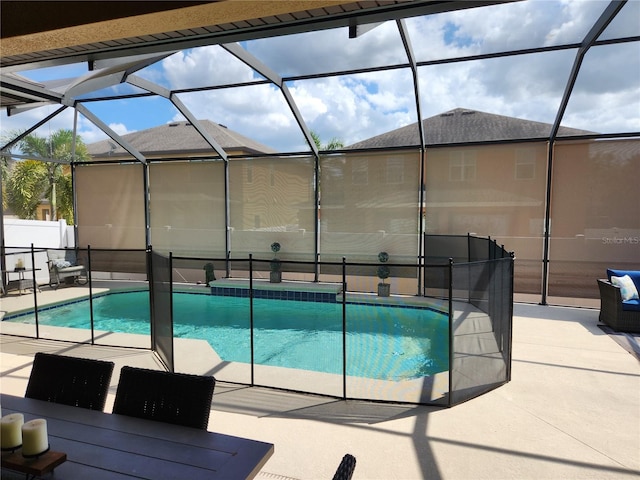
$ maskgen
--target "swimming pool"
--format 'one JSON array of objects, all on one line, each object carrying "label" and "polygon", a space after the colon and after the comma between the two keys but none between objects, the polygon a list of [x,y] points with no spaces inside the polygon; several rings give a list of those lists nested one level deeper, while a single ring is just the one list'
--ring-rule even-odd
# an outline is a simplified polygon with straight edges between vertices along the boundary
[{"label": "swimming pool", "polygon": [[[448,316],[430,309],[348,303],[346,307],[346,349],[347,375],[393,381],[426,377],[448,369]],[[338,374],[342,374],[342,304],[262,299],[254,299],[254,362],[258,364]],[[202,294],[174,293],[174,337],[206,340],[224,361],[251,363],[250,305],[248,298],[224,297]],[[112,293],[93,298],[94,326],[95,330],[150,335],[149,295],[145,292]],[[89,300],[84,300],[39,310],[38,318],[40,325],[90,329]],[[35,323],[35,315],[29,314],[4,319],[12,322]]]}]

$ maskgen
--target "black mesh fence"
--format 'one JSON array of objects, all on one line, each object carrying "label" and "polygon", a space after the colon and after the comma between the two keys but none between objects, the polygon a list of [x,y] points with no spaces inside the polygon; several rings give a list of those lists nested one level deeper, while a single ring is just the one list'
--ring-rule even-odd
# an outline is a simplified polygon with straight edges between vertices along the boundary
[{"label": "black mesh fence", "polygon": [[151,336],[152,348],[170,371],[175,371],[174,352],[173,304],[172,279],[172,259],[170,254],[168,257],[152,251],[148,252],[149,277],[151,286],[150,291],[151,321]]},{"label": "black mesh fence", "polygon": [[505,383],[510,379],[512,294],[511,290],[512,258],[505,258],[465,264],[452,265],[452,291],[456,293],[451,298],[452,331],[451,382],[451,405],[457,404],[484,393]]},{"label": "black mesh fence", "polygon": [[[102,305],[146,312],[149,344],[170,370],[195,372],[204,367],[220,381],[277,388],[343,398],[450,406],[468,400],[510,380],[513,285],[513,257],[490,240],[466,236],[430,236],[424,239],[432,262],[416,266],[388,264],[392,273],[389,278],[377,278],[378,263],[329,263],[331,274],[321,274],[318,282],[311,273],[299,276],[300,272],[323,270],[314,265],[299,266],[300,261],[280,260],[277,271],[268,259],[238,258],[175,257],[150,251],[75,250],[76,258],[86,260],[88,301],[80,328],[90,329],[92,343],[118,344],[122,337],[94,328],[94,317],[103,316]],[[394,268],[407,268],[422,273],[420,295],[402,293],[393,274]],[[35,335],[48,337],[49,331],[39,324],[36,307]],[[132,332],[128,318],[123,327],[112,323],[114,332]],[[132,293],[146,295],[147,303],[130,303]],[[136,282],[112,280],[139,276],[144,280]],[[36,306],[39,292],[32,292]]]}]

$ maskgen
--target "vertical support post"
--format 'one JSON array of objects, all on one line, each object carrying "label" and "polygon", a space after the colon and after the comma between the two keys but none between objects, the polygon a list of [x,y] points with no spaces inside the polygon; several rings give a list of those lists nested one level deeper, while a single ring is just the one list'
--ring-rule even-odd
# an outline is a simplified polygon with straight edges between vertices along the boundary
[{"label": "vertical support post", "polygon": [[224,158],[224,181],[225,215],[225,241],[226,263],[226,278],[230,277],[230,263],[229,259],[230,257],[231,237],[230,214],[230,194],[229,163],[228,158]]},{"label": "vertical support post", "polygon": [[[423,145],[421,145],[420,164],[420,179],[419,208],[419,231],[423,236],[423,241],[426,234],[426,188],[425,177],[426,165],[425,167],[427,153]],[[419,260],[417,294],[420,295],[423,290],[423,278],[425,274],[425,242],[420,242],[419,239],[418,256]]]},{"label": "vertical support post", "polygon": [[144,203],[145,229],[145,245],[150,245],[151,241],[150,230],[150,211],[149,178],[149,163],[142,164],[143,172]]},{"label": "vertical support post", "polygon": [[320,164],[319,155],[314,156],[315,161],[314,168],[315,179],[314,186],[314,217],[315,221],[314,238],[315,259],[314,272],[314,282],[319,282],[319,276],[320,270],[319,266],[320,238],[320,194]]},{"label": "vertical support post", "polygon": [[542,260],[543,264],[542,279],[542,288],[540,305],[547,305],[548,276],[549,272],[549,259],[550,239],[551,217],[551,199],[553,174],[552,173],[554,154],[553,155],[554,142],[550,141],[548,144],[547,171],[544,224],[543,239],[543,256]]},{"label": "vertical support post", "polygon": [[76,174],[76,147],[77,129],[78,113],[77,109],[74,109],[73,138],[73,142],[72,147],[73,147],[71,163],[70,167],[71,173],[72,199],[73,216],[74,222],[73,228],[74,236],[74,247],[77,248],[79,244],[78,231],[78,221],[77,208],[78,204],[77,199]]},{"label": "vertical support post", "polygon": [[253,386],[255,382],[254,377],[254,313],[253,305],[254,294],[253,287],[253,254],[249,254],[249,286],[250,318],[250,349],[251,363],[250,361],[251,369],[251,386]]},{"label": "vertical support post", "polygon": [[346,392],[347,362],[347,355],[346,351],[347,347],[346,342],[346,300],[347,294],[346,287],[347,283],[346,278],[346,259],[347,258],[343,257],[342,262],[342,270],[343,290],[342,313],[342,331],[343,353],[343,396],[342,394],[343,399],[346,399]]},{"label": "vertical support post", "polygon": [[[3,208],[0,208],[0,262],[1,280],[0,293],[5,294],[7,286],[6,259],[6,250],[4,228],[4,215]],[[0,196],[2,196],[4,185],[5,180],[4,175],[1,175],[0,182]],[[4,157],[0,157],[0,161],[2,161]]]},{"label": "vertical support post", "polygon": [[453,321],[453,302],[452,298],[453,294],[453,258],[449,258],[449,292],[448,296],[449,332],[449,373],[448,378],[449,386],[448,405],[450,408],[453,404],[452,398],[453,390],[453,377],[454,355],[454,344],[453,340],[454,336]]}]

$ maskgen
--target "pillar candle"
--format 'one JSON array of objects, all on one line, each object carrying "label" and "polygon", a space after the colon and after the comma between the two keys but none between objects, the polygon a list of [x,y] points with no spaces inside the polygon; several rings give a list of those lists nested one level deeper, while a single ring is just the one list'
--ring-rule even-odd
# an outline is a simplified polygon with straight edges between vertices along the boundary
[{"label": "pillar candle", "polygon": [[22,449],[22,454],[25,456],[33,456],[38,455],[48,450],[49,447],[47,431],[47,424],[45,419],[34,419],[23,424],[22,429],[22,440],[23,444]]},{"label": "pillar candle", "polygon": [[1,449],[9,449],[19,447],[22,443],[22,435],[21,428],[24,422],[24,416],[20,413],[12,413],[1,418],[1,430],[0,434],[1,440]]}]

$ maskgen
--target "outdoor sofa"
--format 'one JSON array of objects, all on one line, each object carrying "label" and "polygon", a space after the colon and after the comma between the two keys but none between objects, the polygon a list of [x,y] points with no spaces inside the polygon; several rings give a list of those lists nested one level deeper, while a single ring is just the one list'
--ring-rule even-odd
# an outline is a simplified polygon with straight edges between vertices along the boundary
[{"label": "outdoor sofa", "polygon": [[598,283],[600,291],[601,305],[599,320],[617,331],[628,332],[640,332],[640,301],[638,293],[640,290],[640,271],[628,270],[607,269],[607,279],[598,279]]}]

